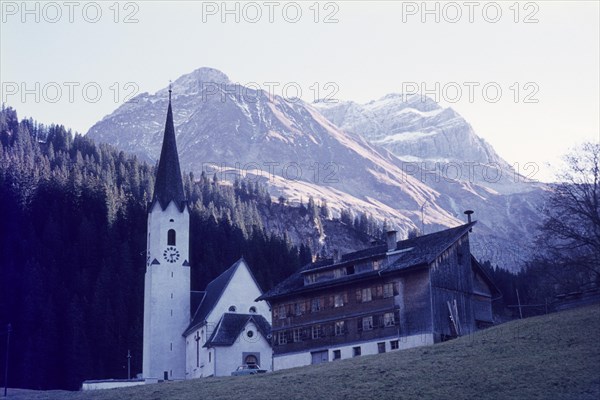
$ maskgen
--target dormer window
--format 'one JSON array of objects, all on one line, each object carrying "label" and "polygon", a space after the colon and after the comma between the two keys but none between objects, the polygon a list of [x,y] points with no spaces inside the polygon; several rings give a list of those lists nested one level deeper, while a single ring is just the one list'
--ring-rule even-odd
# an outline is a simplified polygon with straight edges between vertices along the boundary
[{"label": "dormer window", "polygon": [[233,305],[229,307],[228,311],[231,312],[236,312],[236,310],[237,310],[235,306],[233,306]]},{"label": "dormer window", "polygon": [[253,306],[249,308],[249,312],[252,313],[256,313],[257,311],[256,307]]},{"label": "dormer window", "polygon": [[170,229],[168,232],[168,246],[176,246],[176,232],[174,229]]}]

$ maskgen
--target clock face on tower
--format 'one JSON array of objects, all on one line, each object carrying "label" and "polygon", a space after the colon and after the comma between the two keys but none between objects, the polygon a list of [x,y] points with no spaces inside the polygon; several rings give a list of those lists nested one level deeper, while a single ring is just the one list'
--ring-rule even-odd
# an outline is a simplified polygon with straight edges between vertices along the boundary
[{"label": "clock face on tower", "polygon": [[170,246],[165,249],[163,253],[163,257],[166,261],[170,263],[174,263],[179,260],[180,256],[180,254],[178,250],[174,246]]}]

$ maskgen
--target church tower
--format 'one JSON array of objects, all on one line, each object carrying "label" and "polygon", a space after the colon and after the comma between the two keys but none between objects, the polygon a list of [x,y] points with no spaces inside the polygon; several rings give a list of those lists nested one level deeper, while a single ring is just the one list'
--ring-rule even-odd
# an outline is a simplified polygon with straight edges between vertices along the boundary
[{"label": "church tower", "polygon": [[190,284],[189,241],[190,217],[184,192],[176,142],[171,103],[171,90],[169,86],[169,101],[161,153],[156,178],[153,197],[148,209],[147,240],[147,258],[145,278],[144,308],[143,357],[143,377],[148,380],[185,379],[185,340],[182,335],[190,322]]}]

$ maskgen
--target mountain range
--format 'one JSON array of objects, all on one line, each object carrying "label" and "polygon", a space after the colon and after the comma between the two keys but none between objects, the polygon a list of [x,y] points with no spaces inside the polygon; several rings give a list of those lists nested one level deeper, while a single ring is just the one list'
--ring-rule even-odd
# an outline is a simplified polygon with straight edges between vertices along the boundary
[{"label": "mountain range", "polygon": [[[500,264],[509,269],[516,269],[529,254],[545,186],[521,175],[497,154],[491,146],[476,134],[466,120],[450,108],[444,108],[428,97],[391,94],[365,104],[348,101],[335,103],[317,102],[310,104],[298,99],[287,99],[232,82],[223,72],[210,68],[201,68],[175,80],[172,85],[172,103],[182,169],[196,173],[216,174],[223,180],[233,180],[237,175],[266,183],[272,195],[285,197],[290,202],[298,202],[309,197],[325,200],[335,216],[343,209],[366,212],[396,228],[402,237],[415,228],[428,233],[465,222],[464,210],[472,209],[478,222],[472,250],[481,258]],[[95,124],[86,134],[96,141],[108,143],[151,162],[156,162],[159,157],[168,98],[168,87],[153,94],[141,93]]]}]

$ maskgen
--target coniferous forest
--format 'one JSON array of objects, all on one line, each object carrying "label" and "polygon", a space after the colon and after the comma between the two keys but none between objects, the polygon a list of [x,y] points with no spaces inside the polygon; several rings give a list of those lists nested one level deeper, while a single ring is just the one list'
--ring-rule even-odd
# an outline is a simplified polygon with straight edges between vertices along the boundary
[{"label": "coniferous forest", "polygon": [[[154,167],[107,145],[99,145],[58,125],[44,126],[30,119],[19,121],[15,109],[3,106],[0,115],[0,320],[0,341],[6,341],[6,323],[11,323],[9,377],[9,386],[40,389],[78,389],[84,379],[127,378],[127,354],[130,349],[132,375],[142,371],[143,291],[146,256],[147,203],[151,199],[154,182]],[[227,186],[205,176],[196,178],[186,173],[184,181],[191,212],[191,239],[192,290],[199,290],[239,258],[245,256],[263,290],[268,289],[311,259],[311,251],[307,246],[294,247],[283,238],[267,234],[262,225],[259,210],[283,206],[271,203],[270,195],[262,185],[241,181]],[[4,362],[5,348],[2,344],[0,356]]]},{"label": "coniferous forest", "polygon": [[[0,113],[0,360],[5,360],[7,324],[11,324],[9,368],[9,386],[38,389],[78,389],[82,381],[88,379],[127,378],[127,355],[130,350],[132,378],[142,370],[143,297],[146,254],[147,207],[154,188],[155,167],[106,144],[98,144],[59,125],[44,126],[28,118],[19,121],[15,109],[2,106]],[[225,184],[212,177],[184,174],[183,179],[191,213],[190,254],[192,290],[200,290],[243,255],[263,290],[267,290],[313,258],[309,245],[293,246],[286,236],[269,233],[263,225],[263,219],[287,213],[291,220],[311,220],[317,227],[330,213],[325,202],[318,206],[312,198],[296,207],[290,206],[282,196],[274,204],[264,185],[243,180]],[[516,304],[516,288],[521,294],[521,302],[539,302],[547,293],[540,293],[538,282],[544,280],[539,268],[526,268],[517,275],[482,261],[504,296],[494,303],[495,313],[515,317],[506,307]],[[343,209],[337,221],[359,235],[378,238],[388,229],[385,221],[382,225],[368,215]]]}]

